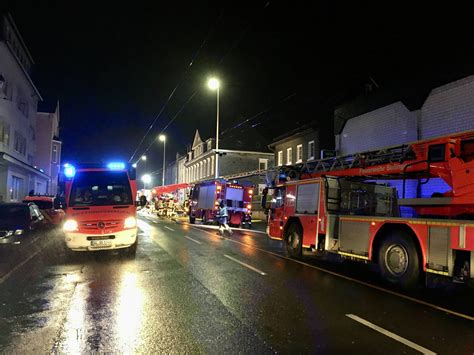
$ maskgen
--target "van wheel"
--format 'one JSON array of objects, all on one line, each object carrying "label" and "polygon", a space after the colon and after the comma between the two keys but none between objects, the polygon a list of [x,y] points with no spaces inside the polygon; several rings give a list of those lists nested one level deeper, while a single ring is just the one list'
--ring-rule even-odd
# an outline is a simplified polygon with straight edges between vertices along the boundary
[{"label": "van wheel", "polygon": [[195,224],[195,217],[192,217],[190,214],[189,219],[190,224]]},{"label": "van wheel", "polygon": [[294,258],[300,258],[302,254],[302,244],[303,232],[301,226],[297,223],[292,223],[288,228],[285,239],[286,243],[286,248],[290,256]]},{"label": "van wheel", "polygon": [[420,257],[415,244],[411,238],[403,232],[397,231],[384,238],[378,251],[378,259],[379,269],[382,277],[390,283],[407,289],[414,288],[418,285],[421,277],[421,266]]}]

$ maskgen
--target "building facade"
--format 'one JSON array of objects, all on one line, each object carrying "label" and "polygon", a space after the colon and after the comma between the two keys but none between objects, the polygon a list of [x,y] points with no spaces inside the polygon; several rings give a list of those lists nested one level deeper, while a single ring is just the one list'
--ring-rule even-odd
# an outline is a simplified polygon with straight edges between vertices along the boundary
[{"label": "building facade", "polygon": [[[400,101],[351,117],[346,118],[344,123],[340,125],[340,129],[336,134],[336,148],[339,155],[347,155],[368,150],[372,150],[445,135],[452,133],[474,130],[474,75],[432,89],[422,103],[417,107],[408,108],[406,104]],[[412,181],[407,189],[409,194],[405,197],[430,197],[433,192],[445,192],[451,188],[440,179],[431,179],[425,184],[419,184]],[[339,116],[336,111],[335,120]],[[392,182],[394,186],[398,183]]]},{"label": "building facade", "polygon": [[320,153],[319,136],[318,131],[314,125],[305,125],[294,130],[284,135],[278,137],[268,146],[274,153],[274,161],[277,166],[292,165],[314,160],[320,158]]},{"label": "building facade", "polygon": [[0,16],[0,201],[20,201],[29,191],[33,190],[38,193],[47,193],[49,176],[35,165],[37,130],[37,120],[36,116],[38,101],[42,100],[41,96],[30,76],[33,60],[11,16],[7,14]]},{"label": "building facade", "polygon": [[47,191],[48,194],[53,195],[57,195],[58,179],[61,163],[61,153],[62,143],[59,137],[59,124],[60,120],[59,107],[59,103],[58,101],[55,111],[51,113],[47,112],[37,112],[37,137],[36,141],[37,145],[37,153],[35,159],[37,167],[43,170],[46,174],[50,176],[50,182]]},{"label": "building facade", "polygon": [[[185,156],[180,157],[176,160],[177,168],[177,183],[192,183],[215,178],[216,161],[215,139],[211,138],[203,141],[200,136],[197,129],[195,135],[191,148]],[[273,154],[269,152],[250,151],[229,149],[219,149],[218,177],[223,177],[246,172],[260,170],[265,170],[274,166]]]}]

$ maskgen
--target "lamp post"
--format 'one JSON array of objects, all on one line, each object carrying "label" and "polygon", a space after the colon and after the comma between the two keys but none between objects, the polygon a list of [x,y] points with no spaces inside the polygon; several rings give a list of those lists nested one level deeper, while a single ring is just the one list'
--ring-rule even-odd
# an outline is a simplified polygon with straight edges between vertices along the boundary
[{"label": "lamp post", "polygon": [[146,189],[146,185],[150,183],[151,183],[151,176],[148,174],[144,174],[141,179],[144,184],[144,189]]},{"label": "lamp post", "polygon": [[166,185],[165,184],[165,161],[166,157],[165,153],[166,145],[166,136],[162,134],[160,135],[159,136],[159,140],[163,142],[163,169],[162,186]]},{"label": "lamp post", "polygon": [[215,165],[215,178],[218,178],[219,176],[218,168],[219,166],[218,162],[219,158],[219,151],[218,153],[219,147],[219,95],[220,83],[218,79],[216,78],[210,78],[208,81],[208,86],[211,90],[216,91],[217,101],[216,122],[216,146]]}]

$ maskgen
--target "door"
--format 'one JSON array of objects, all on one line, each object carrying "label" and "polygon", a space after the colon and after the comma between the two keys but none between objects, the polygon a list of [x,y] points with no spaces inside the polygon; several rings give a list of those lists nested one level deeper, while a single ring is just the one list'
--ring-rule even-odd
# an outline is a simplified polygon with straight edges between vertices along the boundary
[{"label": "door", "polygon": [[269,213],[269,223],[268,221],[269,229],[269,233],[271,237],[278,238],[283,238],[283,232],[282,228],[279,228],[283,225],[284,211],[284,205],[286,190],[286,186],[274,188],[274,195],[270,197],[271,199],[271,205]]}]

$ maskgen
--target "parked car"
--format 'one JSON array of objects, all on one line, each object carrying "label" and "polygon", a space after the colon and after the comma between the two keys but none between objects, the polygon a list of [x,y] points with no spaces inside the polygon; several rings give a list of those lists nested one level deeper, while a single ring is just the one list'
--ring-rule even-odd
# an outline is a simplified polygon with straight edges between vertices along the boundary
[{"label": "parked car", "polygon": [[33,203],[2,203],[0,206],[0,244],[5,244],[17,242],[44,227],[45,224],[44,217],[37,206]]},{"label": "parked car", "polygon": [[33,203],[38,206],[44,216],[46,222],[55,225],[61,224],[65,217],[65,213],[61,205],[59,198],[52,196],[40,196],[35,195],[31,196],[26,196],[23,200],[24,203]]}]

